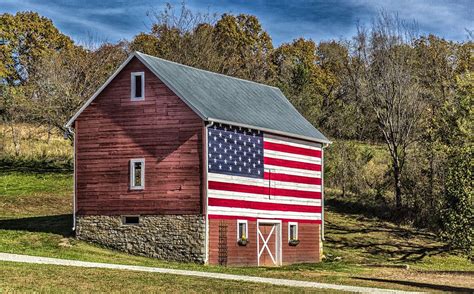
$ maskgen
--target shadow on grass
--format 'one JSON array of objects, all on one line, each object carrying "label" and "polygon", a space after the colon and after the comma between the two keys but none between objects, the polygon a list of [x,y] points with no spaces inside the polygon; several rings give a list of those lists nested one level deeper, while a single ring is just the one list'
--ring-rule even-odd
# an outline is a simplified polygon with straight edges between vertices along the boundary
[{"label": "shadow on grass", "polygon": [[62,215],[54,215],[48,216],[32,217],[12,219],[0,219],[0,230],[20,230],[32,232],[41,232],[57,234],[67,237],[72,235],[72,214],[64,214]]},{"label": "shadow on grass", "polygon": [[56,173],[60,172],[65,173],[71,173],[73,170],[72,159],[68,158],[35,158],[33,159],[29,158],[25,158],[17,157],[19,158],[7,157],[0,157],[0,171],[5,172],[16,172],[39,173],[45,173],[52,172]]},{"label": "shadow on grass", "polygon": [[[379,223],[375,226],[373,225],[365,227],[350,227],[342,225],[338,225],[326,220],[326,228],[327,232],[326,237],[327,242],[325,246],[337,249],[349,249],[362,250],[375,258],[381,256],[390,257],[392,261],[405,262],[414,262],[422,260],[425,256],[431,256],[440,254],[451,251],[447,245],[441,244],[436,240],[436,236],[430,233],[407,228],[391,226],[383,223]],[[387,234],[376,239],[362,236],[373,236],[378,233]],[[423,242],[414,242],[413,240],[420,237],[424,238]],[[357,236],[349,236],[354,233]]]},{"label": "shadow on grass", "polygon": [[358,277],[354,277],[354,279],[379,282],[396,284],[416,287],[423,288],[440,291],[457,292],[469,293],[473,293],[474,292],[474,288],[461,287],[445,285],[439,285],[435,284],[425,283],[410,281],[392,280],[388,279],[376,278]]}]

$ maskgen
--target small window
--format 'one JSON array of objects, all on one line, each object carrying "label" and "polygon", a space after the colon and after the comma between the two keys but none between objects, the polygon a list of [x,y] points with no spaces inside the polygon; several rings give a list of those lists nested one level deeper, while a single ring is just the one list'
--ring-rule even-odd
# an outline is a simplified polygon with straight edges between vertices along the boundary
[{"label": "small window", "polygon": [[122,223],[125,225],[137,225],[139,224],[140,218],[139,216],[123,216],[122,219]]},{"label": "small window", "polygon": [[135,72],[131,73],[131,100],[134,101],[144,100],[145,96],[144,95],[145,88],[144,87],[144,72]]},{"label": "small window", "polygon": [[298,223],[294,222],[289,222],[288,231],[288,237],[289,241],[294,240],[298,240]]},{"label": "small window", "polygon": [[136,190],[143,189],[144,189],[145,185],[145,160],[143,159],[132,159],[130,162],[130,189]]},{"label": "small window", "polygon": [[240,240],[247,240],[248,238],[248,225],[247,220],[238,220],[237,223],[237,239]]}]

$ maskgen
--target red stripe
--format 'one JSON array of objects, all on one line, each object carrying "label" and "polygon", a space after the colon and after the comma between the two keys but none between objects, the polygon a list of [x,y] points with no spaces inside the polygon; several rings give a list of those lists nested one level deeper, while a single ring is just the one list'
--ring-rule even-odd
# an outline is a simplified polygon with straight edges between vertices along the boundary
[{"label": "red stripe", "polygon": [[[208,218],[211,219],[226,219],[235,220],[239,219],[240,220],[257,221],[257,219],[258,218],[253,217],[237,216],[217,215],[208,214]],[[310,223],[321,224],[321,220],[317,220],[299,219],[278,219],[276,220],[280,220],[283,222],[295,222],[295,221],[299,223]],[[258,219],[270,219],[275,220],[275,218],[263,218],[259,217]]]},{"label": "red stripe", "polygon": [[288,196],[295,197],[304,198],[321,199],[321,192],[304,191],[287,189],[275,188],[271,188],[269,191],[269,187],[264,187],[248,185],[240,184],[228,183],[212,181],[208,181],[208,188],[211,189],[227,191],[247,193],[252,193],[256,194],[269,195]]},{"label": "red stripe", "polygon": [[259,202],[239,200],[226,199],[212,198],[208,199],[209,206],[217,206],[228,207],[243,208],[263,210],[278,211],[302,212],[313,213],[321,213],[321,206],[295,205],[281,204],[275,203]]},{"label": "red stripe", "polygon": [[315,157],[321,158],[321,151],[299,147],[288,145],[283,144],[264,141],[264,149],[267,149],[282,152],[290,153]]},{"label": "red stripe", "polygon": [[265,172],[264,175],[264,179],[269,180],[288,182],[296,183],[300,183],[317,185],[321,185],[321,178],[317,178],[301,176],[291,175],[276,173],[271,173]]},{"label": "red stripe", "polygon": [[285,167],[302,169],[316,171],[321,171],[321,165],[319,164],[314,164],[302,162],[274,158],[268,157],[264,157],[264,165],[270,164],[269,165],[281,166]]}]

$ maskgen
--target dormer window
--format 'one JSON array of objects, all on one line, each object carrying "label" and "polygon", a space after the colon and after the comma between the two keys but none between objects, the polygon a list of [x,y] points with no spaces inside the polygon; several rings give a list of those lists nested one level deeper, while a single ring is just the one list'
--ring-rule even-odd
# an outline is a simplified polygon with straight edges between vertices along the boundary
[{"label": "dormer window", "polygon": [[134,101],[140,101],[145,99],[145,89],[144,85],[145,81],[144,76],[144,72],[132,72],[131,75],[131,100]]}]

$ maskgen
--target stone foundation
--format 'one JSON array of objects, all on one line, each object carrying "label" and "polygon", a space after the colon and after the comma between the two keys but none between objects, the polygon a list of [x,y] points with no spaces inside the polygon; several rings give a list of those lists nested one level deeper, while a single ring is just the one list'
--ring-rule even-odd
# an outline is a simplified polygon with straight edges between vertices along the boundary
[{"label": "stone foundation", "polygon": [[135,225],[129,224],[122,224],[122,216],[77,216],[76,221],[76,235],[78,239],[97,243],[107,247],[134,254],[153,257],[167,260],[176,261],[203,263],[205,258],[205,223],[202,215],[151,215],[149,216],[140,216],[140,223]]}]

